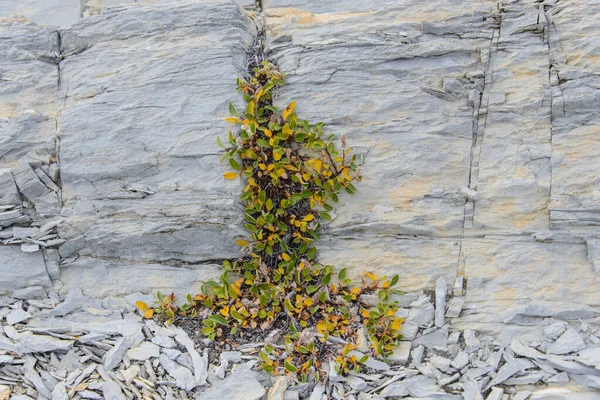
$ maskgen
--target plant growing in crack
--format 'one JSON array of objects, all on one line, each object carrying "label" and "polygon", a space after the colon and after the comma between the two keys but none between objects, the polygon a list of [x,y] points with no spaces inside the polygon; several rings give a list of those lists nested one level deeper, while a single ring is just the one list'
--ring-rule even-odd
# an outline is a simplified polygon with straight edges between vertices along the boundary
[{"label": "plant growing in crack", "polygon": [[[326,135],[322,123],[312,125],[295,114],[295,101],[282,110],[273,105],[273,93],[284,81],[284,75],[270,62],[264,61],[256,67],[248,80],[238,79],[237,85],[246,103],[246,109],[240,112],[230,103],[229,110],[232,116],[226,119],[240,128],[237,135],[230,131],[226,143],[217,138],[217,144],[225,150],[221,161],[227,163],[232,170],[224,173],[226,179],[243,179],[246,185],[241,196],[249,239],[237,241],[246,254],[240,260],[223,262],[224,272],[218,281],[205,282],[199,295],[188,297],[186,305],[174,309],[174,299],[169,297],[166,305],[163,297],[153,313],[145,303],[137,305],[146,317],[154,317],[169,323],[180,317],[202,319],[202,333],[213,341],[232,344],[261,340],[266,343],[260,354],[262,368],[267,372],[294,374],[303,382],[312,378],[320,380],[327,376],[327,363],[334,363],[339,373],[361,369],[369,353],[383,357],[389,355],[400,340],[402,319],[396,316],[397,306],[391,299],[398,277],[380,278],[370,272],[363,272],[361,285],[354,285],[345,268],[336,273],[334,267],[318,263],[316,244],[322,224],[331,220],[330,212],[343,190],[352,195],[357,191],[353,183],[360,180],[360,172],[345,137],[341,138],[341,149],[335,148],[333,135]],[[370,350],[366,352],[357,335],[360,326],[367,331]],[[366,300],[369,296],[378,300],[374,304]],[[363,352],[355,351],[359,345]]]}]

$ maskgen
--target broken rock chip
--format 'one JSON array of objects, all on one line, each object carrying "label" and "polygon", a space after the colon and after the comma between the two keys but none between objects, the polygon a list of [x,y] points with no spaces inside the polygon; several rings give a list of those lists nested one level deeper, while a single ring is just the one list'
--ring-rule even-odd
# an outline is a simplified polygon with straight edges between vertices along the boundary
[{"label": "broken rock chip", "polygon": [[151,358],[158,358],[160,354],[159,351],[159,346],[153,343],[149,342],[143,342],[137,347],[128,349],[126,353],[130,360],[144,361]]},{"label": "broken rock chip", "polygon": [[8,325],[13,325],[24,321],[32,317],[30,313],[25,311],[21,309],[17,309],[10,312],[6,317],[6,321]]},{"label": "broken rock chip", "polygon": [[579,352],[577,359],[577,361],[586,365],[596,367],[600,366],[600,347],[593,347],[591,348],[584,349]]},{"label": "broken rock chip", "polygon": [[547,352],[549,354],[553,354],[562,355],[574,352],[581,350],[586,347],[584,342],[577,330],[577,329],[573,327],[569,327],[555,342],[548,347]]},{"label": "broken rock chip", "polygon": [[251,370],[250,366],[244,364],[238,368],[224,380],[215,382],[211,387],[201,394],[200,398],[204,400],[222,400],[226,399],[247,400],[259,400],[265,395],[266,391],[256,378],[256,373]]}]

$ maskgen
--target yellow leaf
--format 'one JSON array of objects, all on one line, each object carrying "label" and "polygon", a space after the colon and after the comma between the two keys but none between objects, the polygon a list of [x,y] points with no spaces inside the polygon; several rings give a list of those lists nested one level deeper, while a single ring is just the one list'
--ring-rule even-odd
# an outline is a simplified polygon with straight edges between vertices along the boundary
[{"label": "yellow leaf", "polygon": [[275,152],[274,151],[273,156],[275,160],[275,161],[279,161],[282,157],[283,156],[279,153]]},{"label": "yellow leaf", "polygon": [[296,101],[292,101],[284,110],[282,115],[284,119],[287,119],[294,109],[296,104]]},{"label": "yellow leaf", "polygon": [[348,168],[344,168],[344,176],[347,180],[351,180],[350,173],[349,175],[349,170]]},{"label": "yellow leaf", "polygon": [[224,317],[228,317],[229,315],[229,306],[225,305],[221,308],[220,312]]},{"label": "yellow leaf", "polygon": [[390,282],[389,281],[385,281],[382,285],[382,288],[385,289],[389,287],[390,286]]},{"label": "yellow leaf", "polygon": [[267,166],[263,163],[259,163],[258,165],[261,170],[266,170],[267,168]]},{"label": "yellow leaf", "polygon": [[370,314],[368,310],[362,309],[361,310],[360,312],[361,314],[364,318],[369,318]]},{"label": "yellow leaf", "polygon": [[291,128],[290,129],[289,124],[285,124],[282,129],[282,133],[286,135],[286,136],[290,136],[293,132]]},{"label": "yellow leaf", "polygon": [[272,132],[268,129],[264,129],[264,133],[267,137],[271,138],[272,136]]},{"label": "yellow leaf", "polygon": [[236,179],[238,177],[238,173],[231,171],[224,173],[224,178],[230,180]]},{"label": "yellow leaf", "polygon": [[237,285],[233,284],[230,284],[230,286],[238,296],[241,296],[242,294],[240,289]]},{"label": "yellow leaf", "polygon": [[249,243],[249,242],[244,240],[238,239],[237,241],[236,239],[236,243],[240,246],[243,247],[248,245]]},{"label": "yellow leaf", "polygon": [[135,302],[136,306],[140,311],[145,312],[149,309],[148,305],[144,302],[140,301]]},{"label": "yellow leaf", "polygon": [[307,298],[304,300],[304,304],[306,307],[310,307],[313,303],[312,299],[311,298]]},{"label": "yellow leaf", "polygon": [[323,162],[319,159],[316,159],[314,163],[314,168],[316,171],[320,171],[322,167]]},{"label": "yellow leaf", "polygon": [[369,278],[373,280],[377,280],[377,276],[371,272],[366,272],[366,274]]},{"label": "yellow leaf", "polygon": [[148,319],[152,318],[154,311],[153,309],[148,309],[150,310],[145,311],[143,314],[144,317]]},{"label": "yellow leaf", "polygon": [[327,330],[327,326],[326,322],[322,321],[319,321],[316,326],[317,332],[321,333],[321,334],[325,332]]},{"label": "yellow leaf", "polygon": [[232,123],[239,124],[241,123],[240,119],[236,117],[229,117],[225,118],[225,121]]},{"label": "yellow leaf", "polygon": [[290,260],[290,256],[286,253],[284,253],[283,252],[282,257],[285,261],[289,261]]},{"label": "yellow leaf", "polygon": [[312,219],[314,219],[314,215],[313,214],[309,214],[307,215],[302,219],[307,222],[314,220]]},{"label": "yellow leaf", "polygon": [[400,319],[396,319],[391,325],[391,329],[395,331],[399,331],[401,328],[402,320]]}]

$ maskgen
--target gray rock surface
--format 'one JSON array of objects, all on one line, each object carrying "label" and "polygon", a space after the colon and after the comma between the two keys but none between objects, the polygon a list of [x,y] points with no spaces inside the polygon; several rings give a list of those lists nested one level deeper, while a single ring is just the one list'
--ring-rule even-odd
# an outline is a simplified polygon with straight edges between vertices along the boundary
[{"label": "gray rock surface", "polygon": [[34,285],[49,286],[51,282],[47,272],[44,259],[41,252],[27,253],[21,251],[18,247],[12,246],[4,246],[0,245],[0,265],[2,269],[0,276],[0,291],[12,291],[16,289],[25,288]]},{"label": "gray rock surface", "polygon": [[202,397],[208,400],[232,399],[249,400],[259,400],[266,392],[265,390],[256,379],[254,373],[249,369],[247,365],[242,365],[225,380],[219,381],[206,391],[202,393]]},{"label": "gray rock surface", "polygon": [[[134,314],[135,300],[151,301],[148,296],[136,294],[120,298],[99,299],[83,295],[80,290],[71,289],[65,298],[51,290],[46,297],[22,301],[0,296],[0,304],[12,304],[1,309],[0,316],[19,309],[32,315],[15,328],[0,318],[0,376],[10,376],[15,385],[8,387],[7,392],[13,398],[37,393],[59,399],[67,398],[74,388],[81,398],[101,398],[118,399],[135,398],[140,391],[151,398],[256,399],[283,400],[311,396],[319,400],[325,391],[336,399],[352,391],[357,399],[407,397],[456,400],[486,398],[496,400],[504,394],[514,393],[525,385],[532,390],[519,392],[522,398],[549,393],[546,388],[559,388],[565,396],[597,396],[599,373],[595,353],[600,337],[600,327],[595,320],[576,324],[563,322],[565,332],[575,329],[581,334],[586,349],[561,355],[544,354],[560,337],[530,341],[513,339],[508,348],[501,344],[500,338],[469,330],[456,330],[458,318],[448,318],[441,329],[432,321],[417,330],[414,342],[427,341],[431,346],[418,345],[411,351],[411,342],[404,342],[389,359],[391,365],[372,355],[367,358],[362,371],[345,376],[330,374],[329,383],[315,386],[310,382],[298,385],[283,376],[273,379],[257,370],[260,345],[245,345],[220,353],[218,366],[209,364],[209,349],[202,340],[194,342],[185,330],[175,326],[167,327],[149,319],[143,322]],[[420,292],[406,293],[406,312],[428,303],[429,299]],[[546,315],[548,310],[538,307],[525,307],[519,311],[525,315]],[[359,359],[371,352],[368,348],[365,353],[353,352]]]},{"label": "gray rock surface", "polygon": [[[347,137],[359,157],[364,178],[355,197],[342,196],[320,246],[321,261],[348,268],[348,275],[356,279],[367,265],[382,275],[400,274],[399,288],[406,291],[433,290],[437,279],[460,283],[449,301],[447,312],[436,297],[436,312],[429,302],[406,307],[405,338],[424,351],[420,361],[405,368],[445,388],[468,386],[472,397],[489,384],[528,383],[544,374],[542,381],[559,384],[572,373],[586,386],[595,386],[598,366],[594,348],[600,341],[593,319],[600,315],[600,233],[598,167],[600,117],[597,46],[599,5],[591,0],[498,3],[494,1],[439,2],[364,0],[345,2],[264,0],[267,49],[288,76],[289,83],[278,92],[278,106],[297,99],[299,116],[326,123],[328,132]],[[49,289],[53,279],[64,303],[39,310],[28,294],[18,294],[32,318],[18,321],[31,329],[21,333],[8,325],[0,336],[0,347],[15,354],[54,352],[61,354],[77,346],[109,339],[109,347],[85,356],[111,359],[102,384],[85,395],[123,398],[122,387],[108,374],[122,364],[121,346],[113,346],[119,337],[133,335],[136,347],[144,338],[136,322],[115,319],[123,309],[105,309],[89,302],[92,296],[112,296],[138,292],[197,292],[201,282],[219,274],[218,260],[239,256],[235,240],[243,235],[241,215],[236,206],[242,183],[223,180],[214,137],[226,131],[227,102],[242,103],[234,88],[234,79],[246,70],[246,56],[261,20],[230,1],[77,1],[5,0],[0,13],[0,293],[33,286]],[[205,356],[183,339],[186,352],[168,361],[181,386],[202,385],[210,369]],[[533,359],[537,367],[516,371],[514,360]],[[369,365],[390,374],[388,365],[369,358]],[[50,336],[83,331],[80,339]],[[21,306],[6,302],[5,318]],[[466,343],[449,338],[461,331]],[[163,346],[158,360],[171,349]]]}]

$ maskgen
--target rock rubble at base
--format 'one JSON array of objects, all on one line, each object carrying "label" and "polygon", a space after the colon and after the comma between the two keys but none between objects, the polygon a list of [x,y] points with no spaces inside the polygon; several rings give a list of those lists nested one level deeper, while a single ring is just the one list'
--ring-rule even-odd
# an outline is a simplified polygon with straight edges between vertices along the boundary
[{"label": "rock rubble at base", "polygon": [[[285,377],[271,376],[259,370],[258,346],[246,345],[221,353],[219,359],[210,363],[206,340],[195,343],[183,329],[174,326],[164,327],[151,320],[142,320],[135,310],[134,301],[152,302],[150,296],[137,293],[121,298],[96,299],[85,296],[79,289],[71,289],[63,299],[54,292],[44,294],[36,287],[15,291],[11,297],[0,297],[0,399],[191,399],[214,400],[228,399],[245,400],[346,399],[350,400],[413,399],[486,399],[490,400],[541,399],[600,399],[600,325],[595,319],[571,324],[558,320],[543,328],[544,341],[530,342],[514,339],[506,346],[497,338],[468,329],[458,330],[453,327],[454,318],[447,318],[448,312],[453,306],[456,315],[456,297],[448,297],[446,285],[438,284],[438,293],[415,292],[396,297],[402,308],[397,312],[406,314],[405,326],[412,331],[389,358],[389,365],[371,357],[366,360],[367,372],[340,377],[331,367],[328,382],[316,386],[312,383],[297,384]],[[439,308],[443,308],[446,316],[442,321]]]}]

